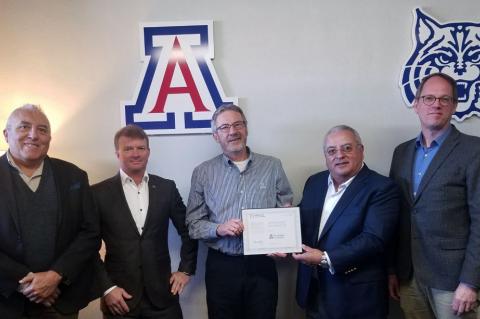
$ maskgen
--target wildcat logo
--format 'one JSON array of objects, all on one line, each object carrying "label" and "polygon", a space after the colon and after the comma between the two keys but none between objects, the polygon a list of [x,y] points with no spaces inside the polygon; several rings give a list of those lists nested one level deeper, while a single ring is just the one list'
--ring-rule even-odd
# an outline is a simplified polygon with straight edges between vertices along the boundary
[{"label": "wildcat logo", "polygon": [[456,22],[441,24],[417,8],[414,12],[414,23],[412,32],[414,44],[413,52],[402,69],[400,84],[403,97],[408,106],[412,106],[417,88],[422,78],[430,73],[441,72],[449,75],[457,80],[457,84],[459,99],[456,112],[452,117],[460,122],[473,115],[480,116],[480,69],[480,24],[469,22]]},{"label": "wildcat logo", "polygon": [[140,29],[141,33],[141,47],[144,51],[141,58],[144,63],[141,80],[137,87],[136,100],[126,102],[121,104],[122,124],[135,124],[143,128],[149,135],[164,134],[211,133],[210,120],[216,108],[224,104],[237,103],[237,98],[226,98],[211,61],[214,57],[213,32],[213,21],[205,22],[142,24]]}]

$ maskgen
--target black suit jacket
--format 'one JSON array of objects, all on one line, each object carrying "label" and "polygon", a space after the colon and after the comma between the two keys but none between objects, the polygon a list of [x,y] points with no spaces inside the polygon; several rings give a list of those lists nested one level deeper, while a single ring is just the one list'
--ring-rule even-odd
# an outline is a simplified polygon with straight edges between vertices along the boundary
[{"label": "black suit jacket", "polygon": [[[91,286],[94,272],[93,262],[100,246],[98,226],[95,221],[94,207],[88,181],[87,174],[73,164],[57,159],[47,157],[45,161],[49,161],[52,168],[57,193],[59,214],[57,225],[55,259],[50,269],[63,275],[63,280],[59,287],[61,293],[54,306],[57,310],[64,313],[73,313],[86,306],[93,298]],[[5,154],[0,159],[0,313],[3,318],[20,318],[27,300],[22,294],[16,292],[18,281],[26,275],[30,270],[24,263],[24,249],[22,241],[10,166]]]},{"label": "black suit jacket", "polygon": [[395,149],[392,161],[390,175],[400,187],[402,192],[402,201],[398,237],[393,265],[396,273],[402,281],[410,279],[414,271],[417,280],[430,287],[451,291],[455,290],[460,281],[480,288],[480,138],[461,133],[454,127],[443,143],[432,161],[420,183],[417,195],[413,198],[412,175],[415,157],[415,139],[403,143]]},{"label": "black suit jacket", "polygon": [[120,174],[93,186],[93,192],[98,211],[102,237],[106,246],[105,262],[99,261],[97,269],[101,293],[115,285],[123,288],[134,297],[126,302],[131,309],[139,302],[144,288],[153,304],[160,308],[165,308],[178,301],[178,296],[173,296],[170,292],[171,263],[168,247],[168,233],[169,219],[171,219],[181,238],[182,244],[180,255],[181,259],[178,271],[194,274],[196,268],[197,248],[197,241],[190,239],[185,223],[185,208],[174,182],[154,175],[149,175],[149,206],[142,234],[140,234],[130,211],[122,188]]},{"label": "black suit jacket", "polygon": [[306,307],[308,295],[312,285],[317,285],[322,291],[319,302],[322,303],[330,318],[344,319],[349,318],[386,318],[388,310],[387,273],[386,250],[397,223],[400,196],[398,189],[392,181],[369,169],[365,165],[345,191],[333,210],[319,237],[319,227],[325,198],[328,188],[328,171],[321,172],[310,177],[305,185],[300,205],[303,242],[307,245],[327,252],[335,273],[331,275],[330,270],[299,264],[297,280],[297,300],[300,306]]}]

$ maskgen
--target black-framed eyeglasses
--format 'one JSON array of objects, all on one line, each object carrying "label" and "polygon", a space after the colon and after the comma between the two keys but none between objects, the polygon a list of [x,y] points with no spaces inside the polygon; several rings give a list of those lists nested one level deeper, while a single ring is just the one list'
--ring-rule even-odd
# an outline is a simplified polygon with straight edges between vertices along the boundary
[{"label": "black-framed eyeglasses", "polygon": [[339,148],[333,147],[328,147],[325,151],[326,154],[331,157],[335,156],[337,153],[341,151],[344,154],[348,154],[352,153],[355,147],[361,147],[364,145],[360,144],[343,144],[345,145],[341,145]]},{"label": "black-framed eyeglasses", "polygon": [[434,104],[437,99],[441,105],[444,106],[449,106],[453,104],[454,100],[454,98],[450,96],[435,97],[434,95],[423,95],[425,96],[420,96],[420,98],[424,104],[430,106]]},{"label": "black-framed eyeglasses", "polygon": [[219,132],[225,133],[229,132],[232,127],[235,131],[240,130],[246,127],[246,121],[238,121],[231,124],[224,124],[216,128],[216,132],[221,131]]}]

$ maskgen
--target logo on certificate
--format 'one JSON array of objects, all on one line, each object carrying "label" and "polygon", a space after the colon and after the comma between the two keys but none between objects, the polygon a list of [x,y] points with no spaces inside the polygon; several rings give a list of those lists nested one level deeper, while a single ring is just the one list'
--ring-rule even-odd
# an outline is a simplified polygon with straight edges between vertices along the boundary
[{"label": "logo on certificate", "polygon": [[213,21],[202,22],[168,23],[149,23],[141,25],[141,59],[143,63],[142,75],[137,87],[134,100],[126,102],[121,104],[122,124],[135,124],[143,128],[149,135],[166,134],[211,133],[210,120],[216,108],[224,104],[237,103],[237,98],[231,97],[226,97],[212,63],[214,56]]}]

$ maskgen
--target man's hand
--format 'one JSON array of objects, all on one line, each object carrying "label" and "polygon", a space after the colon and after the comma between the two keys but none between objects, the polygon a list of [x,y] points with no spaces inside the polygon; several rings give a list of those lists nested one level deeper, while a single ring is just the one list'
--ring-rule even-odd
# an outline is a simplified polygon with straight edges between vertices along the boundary
[{"label": "man's hand", "polygon": [[34,273],[30,272],[23,278],[19,281],[21,292],[31,301],[37,303],[46,303],[51,305],[57,299],[60,292],[58,285],[61,281],[62,277],[55,271],[49,270],[50,271]]},{"label": "man's hand", "polygon": [[180,294],[184,291],[183,290],[190,280],[190,276],[182,272],[175,272],[173,273],[172,273],[170,278],[171,292],[173,295]]},{"label": "man's hand", "polygon": [[293,252],[292,257],[296,260],[307,265],[314,266],[319,265],[321,261],[321,258],[323,254],[324,253],[320,250],[312,248],[306,245],[302,245],[304,252],[300,253],[294,253]]},{"label": "man's hand", "polygon": [[239,219],[232,219],[218,226],[216,231],[218,236],[222,237],[227,236],[238,236],[242,234],[244,229],[243,222]]},{"label": "man's hand", "polygon": [[460,283],[455,291],[454,296],[452,302],[452,310],[454,311],[455,315],[459,316],[464,313],[468,312],[474,309],[478,306],[477,299],[477,291],[463,283]]},{"label": "man's hand", "polygon": [[124,299],[130,299],[133,297],[124,290],[125,289],[116,286],[113,290],[103,297],[105,304],[109,310],[113,315],[124,315],[129,312],[129,308]]},{"label": "man's hand", "polygon": [[390,274],[388,277],[388,282],[389,294],[391,298],[397,301],[399,301],[400,300],[399,285],[398,277],[394,274]]}]

